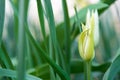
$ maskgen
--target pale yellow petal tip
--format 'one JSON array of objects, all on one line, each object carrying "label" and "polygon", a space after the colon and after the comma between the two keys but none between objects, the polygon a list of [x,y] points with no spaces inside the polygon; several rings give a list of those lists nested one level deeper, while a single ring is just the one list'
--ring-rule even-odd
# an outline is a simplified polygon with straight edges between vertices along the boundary
[{"label": "pale yellow petal tip", "polygon": [[82,28],[83,32],[84,31],[88,29],[88,27],[82,23],[81,22]]}]

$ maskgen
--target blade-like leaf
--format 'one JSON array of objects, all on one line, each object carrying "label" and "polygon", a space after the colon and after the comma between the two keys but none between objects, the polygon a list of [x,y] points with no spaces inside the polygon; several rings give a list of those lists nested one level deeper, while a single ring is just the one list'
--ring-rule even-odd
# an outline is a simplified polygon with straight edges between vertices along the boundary
[{"label": "blade-like leaf", "polygon": [[6,49],[3,43],[2,44],[0,50],[0,59],[2,62],[0,62],[1,65],[2,63],[3,61],[3,64],[4,64],[6,68],[10,69],[14,69],[13,65],[8,54]]},{"label": "blade-like leaf", "polygon": [[42,32],[43,37],[44,39],[46,34],[45,31],[44,18],[42,3],[41,2],[41,0],[37,0],[37,5],[39,18],[41,27],[41,30]]},{"label": "blade-like leaf", "polygon": [[25,22],[27,22],[27,13],[29,0],[20,0],[19,3],[19,8],[18,21],[19,21],[18,24],[18,43],[17,48],[18,52],[17,50],[18,56],[17,55],[18,59],[18,66],[17,64],[18,72],[18,80],[22,80],[20,79],[25,80],[25,60],[26,48],[27,48],[25,44],[26,43],[25,30],[24,25],[25,27]]},{"label": "blade-like leaf", "polygon": [[[52,43],[54,45],[54,47],[56,50],[58,49],[56,49],[57,48],[57,38],[56,38],[56,30],[55,29],[54,15],[53,15],[53,10],[52,10],[51,1],[50,0],[44,0],[45,10],[46,11],[47,20],[48,20],[49,28],[50,29],[50,36],[51,36]],[[54,43],[54,44],[53,43]],[[56,47],[56,48],[55,47]]]},{"label": "blade-like leaf", "polygon": [[114,59],[112,63],[108,69],[105,73],[103,79],[104,80],[114,80],[115,75],[120,71],[120,50],[117,51],[119,52],[115,55],[117,55]]},{"label": "blade-like leaf", "polygon": [[2,36],[4,23],[5,10],[5,0],[1,0],[0,3],[0,44],[1,46]]},{"label": "blade-like leaf", "polygon": [[55,24],[53,11],[51,1],[49,0],[44,0],[45,9],[48,23],[49,24],[50,34],[53,47],[55,51],[55,55],[56,59],[55,61],[58,65],[59,63],[59,61],[61,56],[59,56],[58,47],[58,43],[57,39],[56,32]]},{"label": "blade-like leaf", "polygon": [[116,0],[100,0],[103,2],[109,5],[113,4]]},{"label": "blade-like leaf", "polygon": [[[4,76],[14,78],[17,78],[16,73],[17,72],[12,70],[6,69],[1,69],[0,67],[0,77],[3,77],[1,76],[5,77]],[[43,80],[41,79],[31,75],[26,74],[25,79],[28,80]]]},{"label": "blade-like leaf", "polygon": [[[49,37],[49,51],[50,57],[53,61],[54,60],[53,55],[54,55],[53,51],[52,40],[51,42],[51,37]],[[54,70],[50,65],[50,79],[55,80],[56,80],[54,72]]]},{"label": "blade-like leaf", "polygon": [[14,11],[14,16],[15,14],[18,18],[18,7],[19,1],[11,0],[9,0],[11,4]]},{"label": "blade-like leaf", "polygon": [[64,15],[64,22],[65,26],[64,24],[65,29],[64,27],[65,33],[65,53],[66,57],[65,55],[66,61],[66,65],[68,73],[69,75],[70,71],[69,66],[70,66],[71,54],[70,48],[71,46],[70,31],[70,23],[68,11],[66,0],[62,0],[62,4]]},{"label": "blade-like leaf", "polygon": [[33,63],[32,56],[30,48],[30,43],[27,36],[26,35],[26,40],[27,50],[26,54],[27,52],[27,59],[28,57],[27,62],[28,63],[27,66],[28,68],[32,68],[33,67]]}]

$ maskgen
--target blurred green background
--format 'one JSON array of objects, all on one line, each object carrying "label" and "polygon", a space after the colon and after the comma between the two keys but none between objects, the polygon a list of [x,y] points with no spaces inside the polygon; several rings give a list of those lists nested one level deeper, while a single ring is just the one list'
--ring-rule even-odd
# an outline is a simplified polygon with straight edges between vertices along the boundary
[{"label": "blurred green background", "polygon": [[[99,30],[96,34],[95,56],[95,60],[94,58],[92,65],[93,75],[94,80],[102,80],[105,72],[108,70],[114,61],[116,61],[116,57],[119,58],[118,56],[120,52],[119,50],[120,40],[120,36],[119,38],[120,32],[120,9],[119,11],[120,5],[120,0],[70,0],[66,0],[67,2],[67,7],[69,15],[68,17],[66,7],[64,0],[44,0],[46,1],[40,0],[26,0],[29,2],[24,5],[26,5],[25,10],[27,16],[25,16],[25,22],[27,22],[28,32],[26,29],[27,34],[25,44],[22,46],[25,46],[25,50],[24,59],[25,63],[23,63],[25,68],[25,73],[33,75],[44,80],[63,80],[64,78],[65,77],[61,78],[62,72],[58,67],[52,63],[52,61],[64,71],[71,77],[71,80],[83,80],[83,63],[79,55],[78,48],[78,36],[80,32],[78,27],[81,27],[81,22],[85,22],[85,18],[87,10],[98,9],[99,17]],[[19,0],[5,0],[5,13],[3,33],[1,46],[0,57],[0,62],[1,68],[10,69],[15,71],[18,64],[19,64],[18,53],[18,44],[19,38],[18,40],[19,25],[18,27],[19,21],[19,12],[17,12],[19,7],[18,4],[19,4]],[[114,80],[119,80],[120,78],[120,74],[118,73],[120,70],[118,67],[118,70],[114,73],[116,74],[114,78]],[[49,1],[52,1],[53,15],[51,18],[52,11],[50,11],[49,6],[50,6]],[[9,78],[10,76],[8,77],[1,77],[0,80],[14,80],[13,78]],[[48,58],[44,58],[43,54],[47,55],[52,60],[45,60]],[[35,43],[40,46],[41,50],[37,48]],[[4,56],[1,54],[5,54],[4,60],[2,57]],[[28,80],[33,80],[29,77],[28,75]],[[29,33],[29,32],[32,34],[32,38],[31,37]],[[40,2],[41,1],[42,5],[41,9]],[[27,10],[26,6],[28,7],[28,12],[27,14]],[[114,64],[120,64],[120,62],[118,62]],[[9,67],[10,64],[12,64],[12,67]],[[0,73],[0,77],[1,75],[3,73]],[[75,13],[75,9],[76,7],[76,11]],[[66,25],[66,29],[64,29],[65,27]],[[34,41],[32,41],[33,37]],[[9,61],[11,62],[13,63],[9,63]],[[27,6],[28,4],[29,3],[29,6]],[[40,50],[41,52],[38,51]]]}]

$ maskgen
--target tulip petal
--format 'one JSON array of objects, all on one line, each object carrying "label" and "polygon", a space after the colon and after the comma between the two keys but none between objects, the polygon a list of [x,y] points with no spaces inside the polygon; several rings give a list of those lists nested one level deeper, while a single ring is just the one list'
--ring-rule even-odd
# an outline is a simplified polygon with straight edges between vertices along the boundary
[{"label": "tulip petal", "polygon": [[84,51],[85,53],[84,48],[84,42],[86,35],[89,30],[90,29],[88,29],[84,31],[80,34],[79,39],[78,45],[79,49],[80,56],[84,59]]},{"label": "tulip petal", "polygon": [[90,23],[90,10],[88,8],[86,19],[86,25],[89,29],[90,25],[89,26]]},{"label": "tulip petal", "polygon": [[89,61],[93,59],[94,57],[94,44],[93,35],[91,34],[90,33],[87,37],[87,43],[86,41],[87,45],[86,47],[87,49],[85,53],[85,56],[84,56],[87,61]]}]

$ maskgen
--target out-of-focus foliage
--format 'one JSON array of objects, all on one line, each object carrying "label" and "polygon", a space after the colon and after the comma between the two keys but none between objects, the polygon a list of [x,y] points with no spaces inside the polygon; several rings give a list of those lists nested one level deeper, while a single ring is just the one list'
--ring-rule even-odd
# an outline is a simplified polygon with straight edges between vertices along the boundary
[{"label": "out-of-focus foliage", "polygon": [[114,60],[113,60],[111,65],[105,73],[104,78],[103,76],[103,80],[113,80],[116,74],[120,71],[120,66],[119,68],[120,62],[119,64],[120,58],[120,48],[117,53],[117,55]]},{"label": "out-of-focus foliage", "polygon": [[4,20],[5,10],[5,1],[3,0],[1,0],[0,5],[0,11],[1,9],[0,14],[0,44],[1,46],[2,36],[3,28],[4,24]]},{"label": "out-of-focus foliage", "polygon": [[[3,79],[12,80],[18,79],[25,80],[23,79],[32,80],[42,80],[40,79],[47,80],[78,80],[82,79],[83,80],[83,71],[84,69],[83,62],[79,56],[77,43],[77,38],[80,32],[81,28],[81,23],[85,23],[86,15],[88,9],[91,10],[98,10],[100,24],[99,25],[100,36],[98,44],[95,47],[95,58],[92,63],[92,67],[93,75],[94,79],[96,80],[96,78],[102,80],[112,80],[114,79],[118,80],[120,76],[118,75],[120,71],[119,66],[120,65],[119,60],[120,56],[119,55],[119,42],[118,33],[115,31],[117,30],[115,26],[114,16],[110,16],[115,14],[111,13],[111,8],[115,5],[116,12],[119,14],[115,16],[120,16],[119,8],[120,6],[116,5],[120,1],[110,0],[99,0],[101,1],[95,4],[90,4],[86,3],[84,7],[79,10],[77,10],[77,5],[76,8],[76,12],[73,17],[69,17],[67,2],[66,0],[61,0],[62,2],[62,6],[64,18],[64,21],[57,25],[55,25],[55,23],[52,5],[50,0],[36,0],[40,25],[41,26],[36,28],[41,30],[41,32],[36,33],[38,34],[42,33],[42,36],[38,36],[43,40],[37,40],[31,31],[27,21],[29,0],[9,0],[12,6],[13,11],[14,15],[13,14],[12,19],[8,20],[11,23],[8,26],[7,34],[8,32],[9,36],[5,39],[3,40],[2,38],[4,22],[5,8],[5,1],[8,1],[6,0],[1,0],[0,5],[0,59],[0,79],[3,80]],[[46,20],[48,24],[48,29],[51,33],[49,35],[45,29],[46,26],[45,21]],[[8,46],[8,44],[10,40],[9,39],[14,42],[12,47]],[[79,1],[82,5],[83,7],[85,2],[81,2],[82,0]],[[37,29],[33,26],[31,25],[32,29]],[[10,57],[12,52],[14,56]],[[13,30],[11,32],[11,29],[15,29]],[[13,62],[14,59],[16,63]],[[19,2],[22,1],[21,3]]]}]

